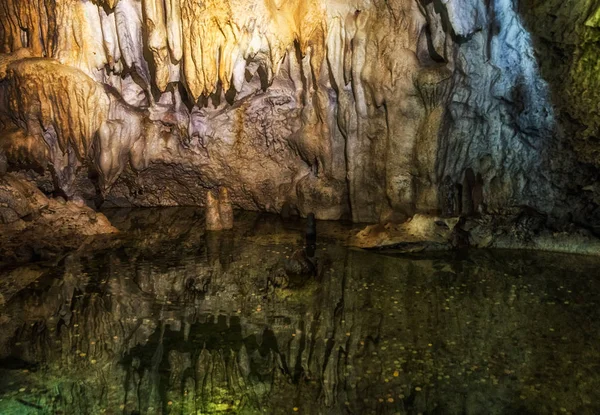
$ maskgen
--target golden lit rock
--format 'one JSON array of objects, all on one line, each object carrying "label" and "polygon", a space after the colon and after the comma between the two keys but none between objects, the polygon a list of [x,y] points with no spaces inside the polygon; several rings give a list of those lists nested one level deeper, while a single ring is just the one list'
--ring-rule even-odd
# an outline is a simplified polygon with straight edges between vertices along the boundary
[{"label": "golden lit rock", "polygon": [[[16,121],[28,134],[46,138],[48,147],[53,151],[67,152],[68,145],[75,149],[79,158],[85,158],[101,123],[107,118],[110,101],[102,86],[79,70],[63,65],[53,59],[23,59],[9,65],[7,72],[9,112]],[[58,149],[54,148],[53,139],[57,139]]]},{"label": "golden lit rock", "polygon": [[[548,89],[536,63],[532,39],[512,2],[496,3],[494,12],[480,0],[448,1],[439,6],[414,0],[323,1],[277,0],[106,0],[102,1],[56,0],[42,6],[32,1],[7,0],[0,8],[0,79],[7,79],[0,87],[0,130],[8,164],[15,154],[20,164],[29,159],[52,175],[56,192],[135,206],[205,205],[208,189],[227,187],[234,207],[280,213],[285,205],[305,216],[312,211],[321,219],[349,218],[356,222],[386,222],[403,220],[417,213],[455,215],[489,210],[497,213],[517,204],[541,210],[566,209],[554,201],[562,194],[554,182],[567,183],[553,165],[560,136]],[[594,15],[582,19],[594,31]],[[477,208],[470,210],[471,200],[476,192]]]}]

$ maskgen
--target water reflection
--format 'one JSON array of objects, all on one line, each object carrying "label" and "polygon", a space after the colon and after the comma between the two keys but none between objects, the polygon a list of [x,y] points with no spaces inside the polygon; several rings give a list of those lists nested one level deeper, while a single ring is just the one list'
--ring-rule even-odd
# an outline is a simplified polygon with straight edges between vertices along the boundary
[{"label": "water reflection", "polygon": [[[39,280],[11,299],[0,313],[0,413],[136,414],[289,413],[320,414],[455,414],[600,413],[600,344],[598,260],[582,257],[506,252],[474,252],[465,257],[397,257],[346,249],[333,240],[319,239],[313,248],[306,242],[303,222],[282,223],[272,217],[238,216],[234,232],[204,233],[201,214],[193,210],[151,211],[113,212],[111,219],[132,237],[101,253],[72,253]],[[343,232],[332,225],[324,234]]]}]

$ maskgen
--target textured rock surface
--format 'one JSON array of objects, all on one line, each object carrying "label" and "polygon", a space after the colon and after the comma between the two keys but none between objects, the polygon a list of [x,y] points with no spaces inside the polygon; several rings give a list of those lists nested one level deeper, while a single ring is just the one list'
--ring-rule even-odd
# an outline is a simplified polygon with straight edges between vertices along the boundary
[{"label": "textured rock surface", "polygon": [[361,248],[382,250],[395,253],[416,253],[469,248],[528,250],[549,251],[600,256],[600,240],[589,230],[571,225],[559,229],[549,226],[547,216],[531,210],[517,210],[503,215],[483,215],[467,219],[463,218],[438,218],[418,214],[401,224],[393,223],[370,225],[358,232],[353,233],[347,240],[347,245]]},{"label": "textured rock surface", "polygon": [[[561,217],[573,209],[577,220],[589,224],[597,215],[597,189],[573,197],[577,202],[564,203],[594,177],[589,170],[575,177],[567,172],[583,171],[571,155],[567,131],[557,128],[554,108],[549,89],[539,72],[533,47],[539,43],[526,29],[527,23],[538,36],[551,20],[552,1],[538,2],[522,16],[513,0],[451,0],[440,2],[409,0],[318,1],[279,0],[275,1],[109,0],[97,3],[74,0],[51,0],[47,6],[11,0],[0,8],[0,119],[0,144],[12,167],[51,171],[55,190],[65,195],[116,206],[205,205],[208,190],[227,187],[234,207],[279,212],[285,207],[304,215],[314,211],[318,218],[381,222],[400,219],[416,212],[498,212],[510,206],[526,205]],[[586,1],[573,0],[560,5],[561,12],[572,6],[582,16],[566,21],[585,34],[569,35],[570,43],[594,44],[595,17]],[[574,118],[585,119],[593,130],[595,117],[585,112],[595,101],[592,95],[570,108]],[[586,71],[573,91],[593,90],[595,71]],[[591,59],[563,57],[564,66],[580,66]],[[550,30],[549,47],[562,39]]]},{"label": "textured rock surface", "polygon": [[0,176],[0,266],[14,262],[27,262],[39,259],[48,259],[62,253],[66,249],[76,249],[84,245],[87,237],[95,235],[116,233],[117,229],[113,227],[105,216],[83,205],[83,201],[65,201],[60,198],[56,199],[48,198],[32,183],[21,177],[11,174]]},{"label": "textured rock surface", "polygon": [[600,53],[600,5],[597,1],[579,0],[557,1],[551,0],[542,2],[526,0],[520,3],[520,9],[526,25],[533,33],[542,75],[551,84],[555,102],[570,145],[574,147],[581,159],[596,165],[600,165],[600,147],[598,138],[600,134],[600,115],[597,108],[597,103],[600,96],[600,74],[598,70],[598,57]]}]

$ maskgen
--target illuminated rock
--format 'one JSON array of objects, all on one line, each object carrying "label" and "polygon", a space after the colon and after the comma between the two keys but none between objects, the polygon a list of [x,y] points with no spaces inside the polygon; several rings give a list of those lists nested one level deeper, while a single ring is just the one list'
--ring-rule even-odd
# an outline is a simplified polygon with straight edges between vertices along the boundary
[{"label": "illuminated rock", "polygon": [[[56,189],[70,197],[95,197],[117,206],[205,205],[207,190],[226,186],[234,207],[279,212],[285,204],[305,214],[312,211],[321,219],[348,218],[360,223],[403,219],[414,213],[439,213],[445,204],[442,177],[457,185],[463,183],[468,168],[481,180],[480,203],[495,212],[517,203],[552,211],[560,194],[552,161],[557,148],[555,120],[547,86],[540,76],[534,56],[533,41],[511,0],[447,0],[438,5],[411,0],[318,1],[281,0],[277,1],[108,0],[101,3],[61,0],[42,10],[35,3],[10,1],[0,9],[0,45],[5,53],[0,60],[0,115],[1,143],[11,163],[29,161],[51,172]],[[593,28],[597,19],[588,18],[588,26]]]},{"label": "illuminated rock", "polygon": [[216,231],[225,230],[229,230],[233,228],[233,209],[227,188],[222,187],[216,191],[211,190],[207,192],[206,211],[206,226],[207,230]]},{"label": "illuminated rock", "polygon": [[228,190],[223,187],[219,189],[219,210],[221,225],[224,230],[232,229],[233,227],[234,220],[232,204],[229,195]]}]

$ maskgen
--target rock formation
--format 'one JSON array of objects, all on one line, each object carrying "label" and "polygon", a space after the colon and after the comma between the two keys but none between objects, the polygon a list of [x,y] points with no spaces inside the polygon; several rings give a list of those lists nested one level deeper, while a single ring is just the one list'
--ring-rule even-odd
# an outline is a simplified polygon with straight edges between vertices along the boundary
[{"label": "rock formation", "polygon": [[218,189],[218,195],[215,195],[215,192],[211,190],[207,192],[206,211],[206,229],[211,231],[228,230],[233,229],[233,221],[234,219],[232,206],[227,189],[225,187]]},{"label": "rock formation", "polygon": [[61,198],[47,198],[29,178],[11,174],[0,175],[0,268],[7,264],[45,259],[61,255],[65,250],[76,249],[86,244],[86,238],[97,235],[118,233],[104,215],[84,205],[82,200],[66,201]]},{"label": "rock formation", "polygon": [[[523,204],[558,217],[570,217],[589,226],[598,215],[598,188],[580,191],[598,177],[596,168],[577,164],[595,160],[595,109],[596,71],[591,60],[598,40],[597,11],[584,0],[521,2],[522,11],[514,0],[449,0],[438,2],[420,0],[302,1],[298,0],[218,1],[166,0],[51,0],[44,3],[8,0],[0,8],[0,146],[11,169],[34,169],[46,184],[51,177],[53,192],[107,206],[205,206],[210,188],[226,187],[236,208],[279,212],[287,205],[303,216],[313,211],[319,219],[349,218],[356,222],[385,222],[417,213],[444,212],[452,188],[455,213],[496,212]],[[543,78],[552,72],[572,75],[562,89],[560,77]],[[546,69],[548,55],[561,63]],[[540,73],[535,47],[544,56]],[[561,19],[552,20],[556,9]]]}]

